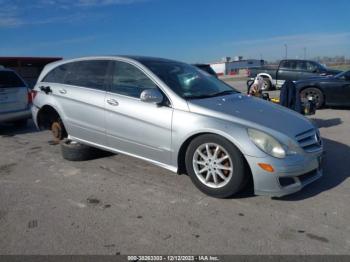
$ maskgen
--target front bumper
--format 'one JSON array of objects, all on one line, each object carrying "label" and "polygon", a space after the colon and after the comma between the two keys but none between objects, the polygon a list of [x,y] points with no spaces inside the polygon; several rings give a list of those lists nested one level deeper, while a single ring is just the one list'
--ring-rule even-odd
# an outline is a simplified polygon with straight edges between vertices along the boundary
[{"label": "front bumper", "polygon": [[[323,173],[322,168],[323,151],[321,150],[315,153],[305,153],[305,155],[296,157],[288,157],[284,159],[279,159],[272,157],[259,158],[248,156],[246,158],[250,166],[252,172],[254,183],[254,190],[256,195],[267,195],[276,197],[280,197],[300,191],[304,187],[322,177]],[[268,163],[274,167],[274,172],[267,172],[259,167],[258,163]]]},{"label": "front bumper", "polygon": [[28,119],[31,118],[31,112],[29,108],[28,109],[16,111],[11,112],[3,113],[0,114],[0,122],[11,122],[15,121]]}]

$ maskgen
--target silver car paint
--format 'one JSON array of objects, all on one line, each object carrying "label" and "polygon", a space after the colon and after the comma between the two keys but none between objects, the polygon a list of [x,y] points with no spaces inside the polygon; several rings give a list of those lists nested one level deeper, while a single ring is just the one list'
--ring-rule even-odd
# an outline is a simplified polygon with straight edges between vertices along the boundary
[{"label": "silver car paint", "polygon": [[[30,108],[28,102],[28,87],[24,85],[23,87],[0,88],[0,122],[8,122],[15,121],[23,119],[27,119],[31,117]],[[0,69],[0,70],[9,72],[13,73],[17,75],[17,77],[21,78],[17,73],[11,70],[7,69]]]},{"label": "silver car paint", "polygon": [[[173,92],[169,87],[147,68],[133,58],[112,56],[101,57],[92,57],[55,62],[46,66],[40,76],[35,89],[42,85],[50,85],[53,91],[49,96],[40,91],[34,101],[33,118],[36,123],[38,110],[45,105],[50,105],[55,108],[60,115],[67,129],[70,138],[94,146],[115,152],[120,152],[146,160],[173,171],[178,171],[178,158],[181,147],[187,139],[199,134],[210,133],[221,135],[234,144],[244,155],[251,169],[256,193],[280,196],[300,190],[306,183],[297,183],[290,187],[282,188],[277,180],[279,176],[297,176],[318,168],[318,158],[322,153],[322,146],[315,153],[307,153],[299,145],[295,138],[296,135],[310,129],[317,128],[306,118],[292,111],[265,101],[240,94],[186,101]],[[159,106],[143,102],[139,99],[86,88],[41,82],[42,78],[51,70],[62,63],[96,59],[101,59],[121,61],[134,65],[147,75],[162,91],[168,98],[171,103],[170,107]],[[247,128],[255,128],[271,135],[277,139],[283,144],[293,147],[297,151],[297,155],[289,155],[283,159],[278,159],[268,155],[256,147],[247,135]],[[261,169],[257,164],[258,162],[271,163],[275,168],[275,173],[269,173]],[[111,105],[106,102],[111,99],[117,101],[118,105]],[[314,180],[321,176],[322,171],[318,170]]]}]

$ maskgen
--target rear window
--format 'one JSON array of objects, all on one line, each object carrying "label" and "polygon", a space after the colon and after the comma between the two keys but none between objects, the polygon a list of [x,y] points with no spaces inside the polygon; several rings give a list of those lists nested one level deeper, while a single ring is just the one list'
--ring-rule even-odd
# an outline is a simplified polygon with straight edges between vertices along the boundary
[{"label": "rear window", "polygon": [[18,87],[22,87],[26,86],[24,82],[13,72],[9,71],[0,71],[0,88],[7,88]]}]

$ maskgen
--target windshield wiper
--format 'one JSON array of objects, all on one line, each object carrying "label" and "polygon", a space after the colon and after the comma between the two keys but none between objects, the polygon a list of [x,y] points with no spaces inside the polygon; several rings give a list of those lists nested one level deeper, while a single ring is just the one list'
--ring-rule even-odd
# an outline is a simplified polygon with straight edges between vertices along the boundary
[{"label": "windshield wiper", "polygon": [[200,99],[213,97],[220,96],[228,95],[234,93],[236,93],[236,91],[232,90],[226,90],[224,91],[212,94],[208,94],[195,96],[186,96],[183,98],[188,99]]},{"label": "windshield wiper", "polygon": [[211,95],[211,97],[220,96],[228,95],[233,93],[237,93],[233,90],[227,90]]}]

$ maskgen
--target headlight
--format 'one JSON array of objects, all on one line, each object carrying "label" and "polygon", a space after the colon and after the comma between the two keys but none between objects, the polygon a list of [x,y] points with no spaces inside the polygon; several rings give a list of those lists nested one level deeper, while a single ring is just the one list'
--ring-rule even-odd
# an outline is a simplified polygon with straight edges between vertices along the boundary
[{"label": "headlight", "polygon": [[259,148],[266,153],[277,158],[284,158],[286,155],[286,151],[282,146],[276,139],[269,135],[263,132],[253,129],[248,129],[248,134],[250,138],[258,148]]}]

